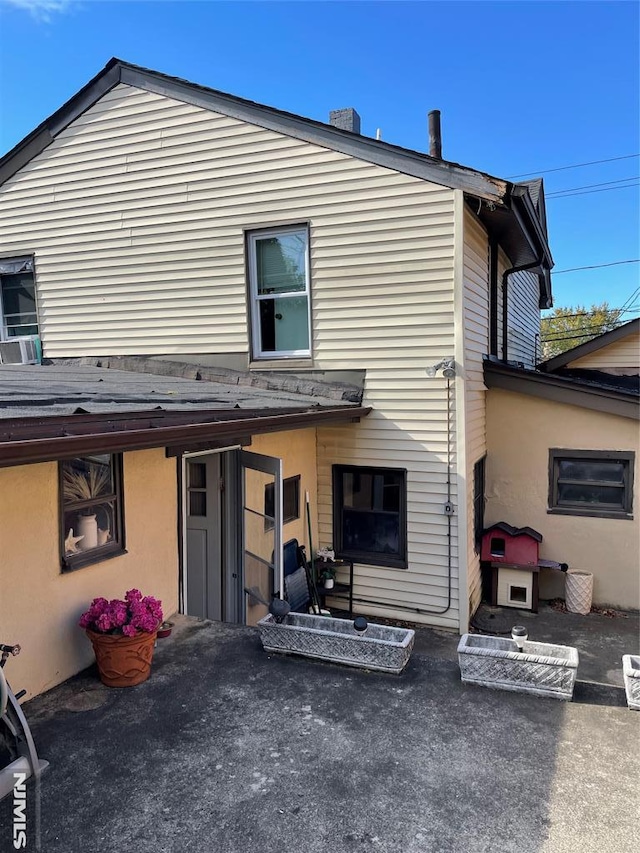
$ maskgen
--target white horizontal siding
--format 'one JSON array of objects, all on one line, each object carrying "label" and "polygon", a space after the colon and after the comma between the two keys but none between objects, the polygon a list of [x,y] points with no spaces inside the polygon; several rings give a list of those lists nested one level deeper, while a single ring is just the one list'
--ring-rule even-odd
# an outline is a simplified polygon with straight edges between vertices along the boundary
[{"label": "white horizontal siding", "polygon": [[465,208],[464,229],[464,313],[465,317],[464,336],[465,409],[467,508],[467,531],[466,540],[467,577],[470,613],[474,612],[481,600],[481,577],[479,556],[476,552],[474,538],[474,466],[486,453],[486,389],[483,377],[483,357],[489,353],[489,316],[490,296],[489,273],[489,246],[486,231],[477,219],[469,210]]},{"label": "white horizontal siding", "polygon": [[[458,580],[457,521],[452,520],[453,538],[449,543],[443,506],[447,495],[447,381],[427,378],[425,367],[454,352],[453,274],[454,248],[454,191],[193,106],[120,85],[73,123],[5,185],[0,193],[0,255],[35,252],[41,326],[46,356],[248,352],[244,229],[309,222],[314,366],[320,369],[367,369],[365,403],[375,410],[359,424],[318,430],[318,505],[321,545],[331,542],[332,517],[331,466],[337,462],[407,469],[409,568],[405,571],[357,565],[355,596],[386,602],[380,610],[367,603],[361,609],[458,628]],[[425,613],[445,609],[448,597],[448,554],[452,559],[451,608],[441,616]],[[426,611],[412,616],[399,605]]]}]

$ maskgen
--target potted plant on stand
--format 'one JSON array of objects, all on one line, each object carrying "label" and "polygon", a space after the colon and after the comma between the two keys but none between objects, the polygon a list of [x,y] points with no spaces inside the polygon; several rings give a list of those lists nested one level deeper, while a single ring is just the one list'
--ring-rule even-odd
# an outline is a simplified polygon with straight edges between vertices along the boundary
[{"label": "potted plant on stand", "polygon": [[331,565],[324,565],[322,569],[320,577],[323,580],[324,588],[328,590],[333,589],[335,581],[336,575],[336,568]]},{"label": "potted plant on stand", "polygon": [[81,616],[79,624],[86,632],[93,646],[100,677],[104,684],[111,687],[135,686],[149,678],[157,630],[163,619],[161,602],[152,596],[144,596],[138,589],[130,589],[125,595],[124,600],[99,598],[94,599],[89,609]]}]

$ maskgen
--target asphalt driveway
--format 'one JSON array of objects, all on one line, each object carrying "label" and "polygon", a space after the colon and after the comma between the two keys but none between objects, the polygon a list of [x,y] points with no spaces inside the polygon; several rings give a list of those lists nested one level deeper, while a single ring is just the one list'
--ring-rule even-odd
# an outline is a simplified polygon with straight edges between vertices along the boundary
[{"label": "asphalt driveway", "polygon": [[[177,636],[158,644],[151,680],[135,688],[114,691],[100,685],[91,669],[32,702],[27,707],[41,755],[52,763],[41,785],[41,848],[45,853],[214,851],[218,853],[303,853],[373,851],[384,853],[628,853],[637,850],[640,798],[639,713],[626,710],[621,689],[579,685],[572,704],[462,685],[455,660],[456,636],[433,632],[434,654],[429,654],[429,633],[423,635],[404,675],[396,677],[263,653],[255,630],[210,623],[188,623]],[[0,803],[0,851],[12,850],[10,800]],[[29,850],[35,850],[35,792],[29,788]]]}]

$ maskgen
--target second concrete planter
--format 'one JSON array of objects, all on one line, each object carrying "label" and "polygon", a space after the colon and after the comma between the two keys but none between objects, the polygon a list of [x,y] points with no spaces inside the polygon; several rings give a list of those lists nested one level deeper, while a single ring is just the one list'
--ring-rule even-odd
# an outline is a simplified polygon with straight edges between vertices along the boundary
[{"label": "second concrete planter", "polygon": [[462,681],[498,689],[529,693],[539,696],[551,697],[567,701],[572,698],[578,668],[578,651],[573,647],[525,641],[521,652],[514,640],[500,637],[469,634],[464,634],[461,639],[458,648],[458,658]]}]

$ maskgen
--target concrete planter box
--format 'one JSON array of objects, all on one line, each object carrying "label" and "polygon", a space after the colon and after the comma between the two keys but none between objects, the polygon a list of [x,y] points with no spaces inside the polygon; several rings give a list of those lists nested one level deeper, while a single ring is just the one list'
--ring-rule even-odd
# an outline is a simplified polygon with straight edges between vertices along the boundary
[{"label": "concrete planter box", "polygon": [[363,635],[357,634],[351,620],[339,619],[291,612],[280,624],[270,614],[259,621],[258,626],[263,646],[266,651],[294,654],[371,670],[376,670],[399,674],[407,664],[414,644],[415,632],[411,630],[371,624]]},{"label": "concrete planter box", "polygon": [[461,638],[458,648],[458,658],[462,681],[498,689],[528,693],[565,700],[571,700],[576,679],[578,663],[578,651],[573,647],[525,641],[523,651],[519,651],[516,643],[511,639],[489,636],[465,634]]},{"label": "concrete planter box", "polygon": [[624,655],[622,659],[623,663],[623,673],[628,709],[640,710],[640,656],[636,655]]}]

